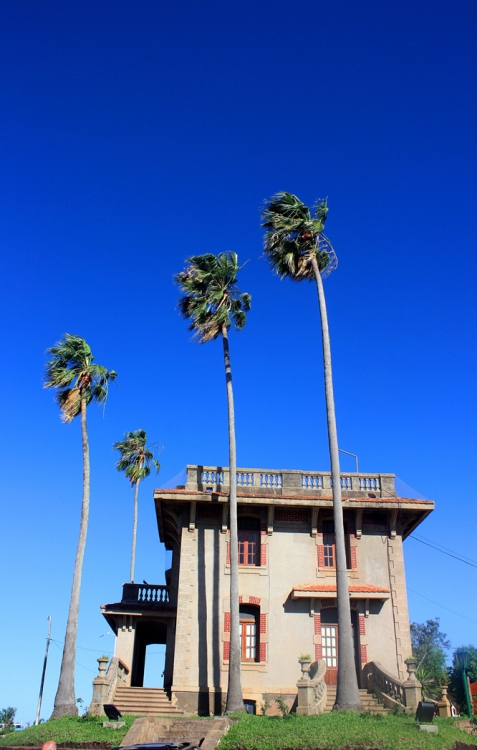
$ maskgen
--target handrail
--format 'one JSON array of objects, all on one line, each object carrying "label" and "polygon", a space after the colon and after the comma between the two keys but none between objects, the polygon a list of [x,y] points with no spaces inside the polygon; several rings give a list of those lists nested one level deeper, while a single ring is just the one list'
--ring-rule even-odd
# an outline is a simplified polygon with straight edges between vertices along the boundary
[{"label": "handrail", "polygon": [[296,715],[314,715],[323,713],[326,706],[327,696],[327,688],[324,678],[326,671],[326,664],[325,660],[319,660],[311,663],[311,659],[300,659],[302,672],[302,676],[297,683],[298,695]]},{"label": "handrail", "polygon": [[374,661],[367,664],[365,668],[366,672],[367,684],[368,691],[374,692],[387,706],[392,708],[397,707],[403,710],[406,705],[405,700],[405,692],[402,681],[401,681],[389,672],[378,662]]},{"label": "handrail", "polygon": [[170,604],[169,587],[166,585],[144,584],[127,583],[123,585],[122,603],[135,603],[148,606],[166,606]]}]

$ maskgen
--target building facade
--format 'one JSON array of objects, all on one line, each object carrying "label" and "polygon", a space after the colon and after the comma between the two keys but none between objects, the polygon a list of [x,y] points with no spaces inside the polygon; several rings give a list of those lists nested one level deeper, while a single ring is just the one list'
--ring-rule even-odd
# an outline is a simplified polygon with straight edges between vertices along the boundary
[{"label": "building facade", "polygon": [[[298,658],[304,654],[326,662],[326,683],[334,685],[338,669],[335,554],[330,473],[325,472],[248,469],[237,470],[239,549],[239,575],[243,694],[251,704],[261,704],[266,696],[283,695],[291,706],[297,696]],[[102,612],[118,636],[116,654],[123,668],[123,684],[132,687],[142,687],[146,646],[153,643],[166,644],[164,686],[176,707],[186,712],[220,713],[227,689],[230,636],[230,542],[228,502],[229,476],[227,467],[187,466],[187,483],[174,489],[155,490],[154,495],[160,540],[172,554],[172,567],[166,573],[166,586],[125,584],[121,602],[102,606]],[[400,681],[406,680],[405,659],[411,655],[411,645],[402,542],[435,507],[432,501],[396,497],[393,474],[358,474],[341,475],[356,670],[359,684],[364,687],[367,666],[373,661]]]}]

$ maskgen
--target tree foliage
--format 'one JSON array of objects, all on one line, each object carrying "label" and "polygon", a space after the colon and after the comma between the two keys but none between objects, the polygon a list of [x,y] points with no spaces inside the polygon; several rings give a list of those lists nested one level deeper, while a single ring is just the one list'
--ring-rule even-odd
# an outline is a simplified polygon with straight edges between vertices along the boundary
[{"label": "tree foliage", "polygon": [[47,363],[46,368],[44,387],[57,389],[56,399],[62,413],[63,422],[69,423],[80,414],[82,398],[87,406],[92,402],[105,403],[108,393],[108,383],[116,379],[116,372],[96,364],[90,348],[83,338],[66,333],[63,338],[46,352],[51,355],[51,360]]},{"label": "tree foliage", "polygon": [[187,262],[188,266],[174,278],[184,295],[178,302],[179,309],[183,318],[191,320],[189,330],[194,332],[200,343],[204,343],[221,335],[223,325],[228,330],[232,324],[238,329],[245,327],[246,315],[251,305],[251,295],[239,291],[236,285],[237,275],[240,268],[237,254],[233,252],[224,252],[217,255],[209,254],[188,257]]},{"label": "tree foliage", "polygon": [[0,710],[0,725],[4,725],[0,729],[0,733],[5,734],[14,730],[14,722],[17,709],[13,707],[9,706]]},{"label": "tree foliage", "polygon": [[146,447],[147,437],[145,430],[137,430],[133,432],[126,432],[123,441],[116,442],[113,446],[113,450],[119,451],[120,457],[115,466],[119,472],[123,472],[125,476],[130,482],[133,485],[149,476],[151,471],[151,466],[153,466],[158,474],[160,468],[160,464],[150,449]]},{"label": "tree foliage", "polygon": [[439,618],[428,620],[424,623],[411,623],[411,639],[413,655],[417,658],[418,678],[423,684],[423,692],[431,697],[439,686],[447,683],[448,677],[446,666],[446,652],[450,649],[451,645],[445,633],[441,632]]},{"label": "tree foliage", "polygon": [[327,199],[320,199],[314,204],[313,212],[295,195],[285,192],[279,192],[266,201],[262,216],[262,227],[266,230],[264,239],[265,253],[268,257],[272,268],[282,278],[288,277],[296,281],[307,279],[311,281],[316,280],[311,261],[315,256],[321,273],[329,263],[328,253],[319,251],[317,241],[323,230],[328,210]]}]

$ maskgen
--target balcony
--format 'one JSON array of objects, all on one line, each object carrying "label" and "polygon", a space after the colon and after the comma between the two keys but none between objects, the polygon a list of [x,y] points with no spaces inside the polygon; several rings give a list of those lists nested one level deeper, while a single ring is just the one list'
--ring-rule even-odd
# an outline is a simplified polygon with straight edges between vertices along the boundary
[{"label": "balcony", "polygon": [[[325,496],[332,496],[332,478],[330,472],[238,468],[237,473],[237,490],[240,495],[279,495]],[[341,473],[341,486],[344,497],[395,497],[394,474],[359,473]],[[228,467],[187,465],[187,483],[184,489],[206,492],[229,492],[230,474]]]},{"label": "balcony", "polygon": [[161,585],[128,583],[123,585],[123,591],[121,604],[132,605],[138,605],[142,608],[170,608],[171,604],[170,602],[169,589],[168,585]]}]

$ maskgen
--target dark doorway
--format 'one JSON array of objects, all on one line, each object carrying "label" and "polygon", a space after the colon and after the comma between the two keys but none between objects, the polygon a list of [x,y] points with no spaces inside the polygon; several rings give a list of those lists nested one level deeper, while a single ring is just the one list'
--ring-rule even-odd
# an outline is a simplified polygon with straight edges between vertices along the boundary
[{"label": "dark doorway", "polygon": [[[139,622],[136,628],[135,644],[131,680],[131,687],[142,687],[144,682],[144,676],[146,653],[146,647],[153,644],[162,645],[166,645],[167,627],[166,622]],[[157,687],[163,686],[158,684]]]}]

